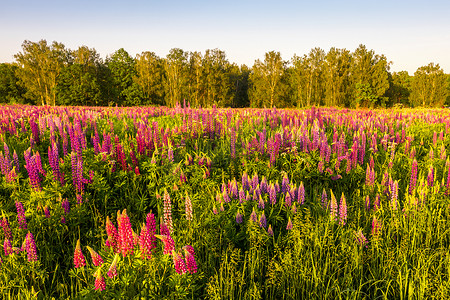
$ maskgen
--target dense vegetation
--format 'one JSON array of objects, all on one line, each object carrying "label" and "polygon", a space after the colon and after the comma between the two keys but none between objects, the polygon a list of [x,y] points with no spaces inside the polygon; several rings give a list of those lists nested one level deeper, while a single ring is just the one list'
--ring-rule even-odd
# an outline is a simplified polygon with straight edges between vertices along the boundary
[{"label": "dense vegetation", "polygon": [[170,107],[185,100],[195,107],[283,107],[336,106],[345,107],[390,107],[395,106],[424,107],[441,107],[450,104],[450,76],[443,71],[438,64],[431,63],[417,69],[413,77],[406,72],[390,72],[390,63],[387,58],[361,45],[352,52],[346,49],[331,48],[328,52],[316,47],[303,56],[294,55],[289,61],[283,60],[279,52],[267,52],[263,60],[256,60],[252,67],[229,62],[224,51],[217,49],[207,50],[203,53],[185,51],[178,48],[171,49],[165,58],[148,51],[142,53],[133,58],[123,49],[117,50],[103,61],[95,49],[82,46],[75,50],[67,49],[62,43],[54,42],[50,45],[44,40],[37,42],[25,41],[22,45],[22,52],[16,54],[14,64],[0,64],[0,101],[8,103],[27,103],[41,105],[84,105],[111,106],[164,105]]},{"label": "dense vegetation", "polygon": [[196,109],[188,106],[162,107],[63,107],[13,105],[0,107],[0,130],[4,149],[0,153],[1,180],[0,197],[0,239],[4,242],[0,257],[0,293],[6,299],[93,299],[403,299],[450,298],[450,217],[450,161],[447,156],[450,145],[450,114],[448,109],[356,110],[329,108],[293,110],[261,109]]}]

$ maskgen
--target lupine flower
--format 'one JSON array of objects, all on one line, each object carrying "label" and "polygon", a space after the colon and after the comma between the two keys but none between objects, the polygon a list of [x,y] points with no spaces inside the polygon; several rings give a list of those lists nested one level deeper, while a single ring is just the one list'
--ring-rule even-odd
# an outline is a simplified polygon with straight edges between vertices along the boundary
[{"label": "lupine flower", "polygon": [[174,249],[174,242],[173,238],[169,235],[156,235],[154,236],[162,240],[164,245],[164,249],[163,254],[168,254],[170,255]]},{"label": "lupine flower", "polygon": [[297,202],[301,205],[303,205],[305,201],[305,191],[304,187],[303,182],[300,182],[300,183],[297,193]]},{"label": "lupine flower", "polygon": [[398,181],[395,181],[392,186],[391,199],[390,205],[393,210],[397,210],[397,206],[398,192]]},{"label": "lupine flower", "polygon": [[86,247],[90,253],[92,261],[93,261],[94,266],[101,266],[103,264],[103,260],[99,254],[94,250],[90,247],[88,246]]},{"label": "lupine flower", "polygon": [[165,190],[164,195],[164,203],[163,201],[164,209],[164,222],[169,230],[170,234],[174,233],[173,232],[172,210],[171,200],[170,196],[167,191],[168,190]]},{"label": "lupine flower", "polygon": [[347,208],[346,199],[343,192],[340,200],[339,211],[339,223],[340,225],[344,225],[346,224],[347,216]]},{"label": "lupine flower", "polygon": [[326,209],[328,205],[327,194],[325,188],[323,188],[322,194],[321,196],[321,200],[322,206],[325,210]]},{"label": "lupine flower", "polygon": [[107,275],[111,278],[115,278],[113,277],[117,276],[117,264],[119,259],[119,255],[116,253],[112,262],[107,273]]},{"label": "lupine flower", "polygon": [[245,191],[241,188],[240,190],[239,188],[239,202],[240,204],[244,203],[246,199],[245,195]]},{"label": "lupine flower", "polygon": [[270,184],[269,189],[269,197],[271,205],[275,205],[276,203],[276,190],[274,184],[272,184],[274,183]]},{"label": "lupine flower", "polygon": [[11,243],[9,239],[7,238],[5,238],[3,246],[4,246],[4,252],[5,256],[7,256],[13,253],[13,251]]},{"label": "lupine flower", "polygon": [[256,189],[256,188],[259,184],[259,178],[257,173],[256,172],[253,176],[251,183],[252,188],[255,189]]},{"label": "lupine flower", "polygon": [[94,274],[95,278],[95,290],[99,290],[102,291],[106,289],[106,283],[104,278],[102,275],[101,268],[100,266]]},{"label": "lupine flower", "polygon": [[243,215],[238,211],[236,215],[236,223],[241,224],[243,221]]},{"label": "lupine flower", "polygon": [[267,193],[268,191],[268,184],[265,176],[263,176],[263,177],[260,184],[260,189],[261,193]]},{"label": "lupine flower", "polygon": [[196,273],[197,271],[197,264],[195,258],[195,253],[193,247],[189,245],[187,245],[183,247],[185,254],[186,263],[187,271],[192,274]]},{"label": "lupine flower", "polygon": [[273,236],[274,234],[271,224],[270,223],[267,231],[269,236]]},{"label": "lupine flower", "polygon": [[261,195],[259,195],[258,208],[262,210],[264,210],[265,206],[265,203]]},{"label": "lupine flower", "polygon": [[185,204],[185,211],[186,219],[187,221],[191,221],[193,220],[192,203],[190,198],[187,192],[186,191]]},{"label": "lupine flower", "polygon": [[110,220],[108,215],[107,217],[106,222],[106,230],[108,237],[106,241],[106,246],[112,248],[114,252],[118,253],[119,251],[120,253],[120,244],[118,232],[116,228]]},{"label": "lupine flower", "polygon": [[330,209],[330,217],[332,221],[336,221],[337,219],[338,210],[338,206],[337,201],[331,189],[330,191],[331,198]]},{"label": "lupine flower", "polygon": [[262,228],[266,228],[267,224],[267,220],[265,215],[264,212],[265,211],[263,211],[260,217],[259,222],[259,226]]},{"label": "lupine flower", "polygon": [[18,218],[19,228],[26,230],[27,229],[27,225],[24,208],[22,203],[18,201],[16,201],[15,204],[17,210]]},{"label": "lupine flower", "polygon": [[152,235],[148,227],[144,224],[143,223],[141,230],[141,232],[139,236],[139,245],[142,253],[142,257],[146,259],[150,259],[151,258],[153,246]]},{"label": "lupine flower", "polygon": [[257,217],[254,207],[250,216],[250,219],[251,221],[256,223],[258,220],[257,221]]},{"label": "lupine flower", "polygon": [[77,240],[76,249],[75,247],[74,256],[74,262],[75,268],[79,268],[85,266],[86,264],[84,256],[81,249],[80,240]]},{"label": "lupine flower", "polygon": [[182,255],[180,255],[177,251],[173,250],[172,251],[173,259],[175,270],[178,274],[184,274],[187,272],[187,268],[184,260]]},{"label": "lupine flower", "polygon": [[368,212],[370,209],[370,199],[369,195],[367,195],[365,201],[365,208]]},{"label": "lupine flower", "polygon": [[223,199],[225,203],[229,203],[231,201],[228,195],[227,189],[223,184],[223,191],[222,193]]},{"label": "lupine flower", "polygon": [[61,204],[61,205],[64,210],[64,212],[66,215],[69,214],[70,210],[70,204],[68,200],[66,199],[64,199]]},{"label": "lupine flower", "polygon": [[285,194],[290,190],[289,181],[287,174],[286,173],[283,177],[282,181],[282,185],[281,190],[283,194]]},{"label": "lupine flower", "polygon": [[292,230],[293,229],[293,225],[290,217],[289,217],[287,225],[286,230]]},{"label": "lupine flower", "polygon": [[286,207],[290,207],[292,205],[292,201],[291,196],[289,192],[286,192],[285,197],[285,203]]},{"label": "lupine flower", "polygon": [[358,244],[358,245],[362,247],[365,246],[367,247],[367,244],[368,242],[362,231],[362,229],[359,229],[355,234],[356,241]]},{"label": "lupine flower", "polygon": [[429,187],[433,187],[434,185],[434,169],[432,165],[431,165],[429,169],[427,179],[427,183]]},{"label": "lupine flower", "polygon": [[125,258],[128,254],[133,254],[134,250],[133,251],[134,245],[134,238],[132,229],[130,221],[128,216],[127,215],[126,210],[125,208],[121,214],[119,210],[117,214],[118,228],[118,233],[120,244],[120,250],[122,254]]},{"label": "lupine flower", "polygon": [[8,239],[12,239],[12,232],[8,221],[6,217],[5,218],[4,214],[2,220],[0,220],[0,223],[3,229],[5,237]]},{"label": "lupine flower", "polygon": [[371,233],[373,238],[376,239],[380,236],[381,232],[381,225],[379,221],[377,219],[375,215],[374,214],[372,224],[372,228]]},{"label": "lupine flower", "polygon": [[26,244],[25,248],[27,253],[27,258],[29,262],[36,261],[38,260],[37,255],[37,251],[35,242],[33,234],[30,232],[29,232],[26,237]]},{"label": "lupine flower", "polygon": [[152,248],[155,248],[156,246],[156,237],[154,236],[156,233],[156,222],[154,214],[151,212],[147,214],[146,221],[146,226],[148,227],[151,238],[152,244]]},{"label": "lupine flower", "polygon": [[50,214],[49,210],[47,206],[44,206],[43,211],[44,209],[44,213],[46,218],[50,218]]}]

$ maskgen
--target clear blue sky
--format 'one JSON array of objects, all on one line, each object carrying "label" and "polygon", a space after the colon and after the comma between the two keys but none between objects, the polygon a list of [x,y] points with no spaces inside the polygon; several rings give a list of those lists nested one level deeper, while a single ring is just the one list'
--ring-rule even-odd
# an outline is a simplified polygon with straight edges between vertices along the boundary
[{"label": "clear blue sky", "polygon": [[85,45],[96,49],[103,58],[122,47],[133,56],[144,51],[152,51],[161,56],[165,56],[171,48],[177,47],[187,51],[202,51],[217,48],[225,51],[229,61],[252,66],[255,59],[262,59],[265,52],[273,50],[280,51],[284,60],[289,60],[295,54],[300,55],[307,54],[313,47],[319,47],[327,51],[332,47],[345,48],[352,51],[361,43],[378,54],[383,54],[393,63],[391,71],[407,70],[412,75],[417,68],[431,62],[439,63],[446,73],[450,73],[450,0],[406,1],[385,0],[373,1],[324,0],[314,1],[271,1],[257,0],[225,1],[112,1],[85,0],[71,1],[0,0],[0,62],[14,62],[13,55],[21,50],[23,40],[38,41],[45,38],[48,42],[57,41],[72,49]]}]

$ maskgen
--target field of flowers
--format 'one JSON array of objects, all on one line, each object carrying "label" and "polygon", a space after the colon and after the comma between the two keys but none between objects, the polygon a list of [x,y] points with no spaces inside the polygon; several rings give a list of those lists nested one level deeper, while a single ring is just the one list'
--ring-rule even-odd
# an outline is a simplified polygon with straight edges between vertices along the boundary
[{"label": "field of flowers", "polygon": [[252,109],[195,109],[185,105],[173,108],[157,107],[120,108],[0,106],[0,131],[1,145],[0,236],[3,246],[0,256],[0,293],[4,299],[351,299],[450,299],[450,161],[447,155],[450,144],[450,111],[445,109],[425,110],[353,110],[333,108],[312,108],[304,110]]}]

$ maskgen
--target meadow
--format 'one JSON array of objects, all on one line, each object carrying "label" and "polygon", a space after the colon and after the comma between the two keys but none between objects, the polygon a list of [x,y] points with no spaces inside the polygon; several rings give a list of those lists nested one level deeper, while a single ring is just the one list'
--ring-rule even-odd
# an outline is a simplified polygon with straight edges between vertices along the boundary
[{"label": "meadow", "polygon": [[447,151],[450,147],[450,109],[351,109],[317,107],[300,110],[197,108],[184,104],[173,107],[64,107],[13,105],[0,107],[1,167],[0,212],[2,250],[0,254],[0,294],[6,299],[432,299],[450,299],[450,162]]}]

